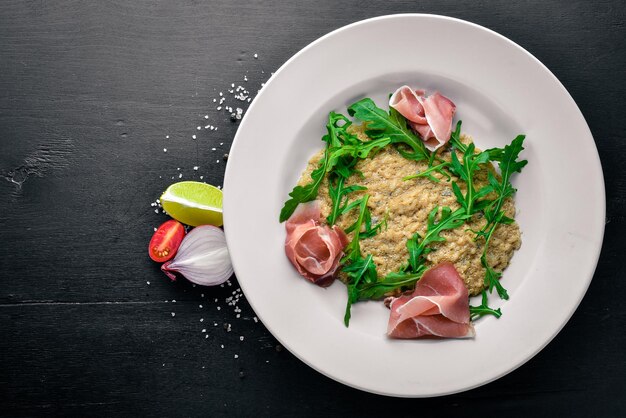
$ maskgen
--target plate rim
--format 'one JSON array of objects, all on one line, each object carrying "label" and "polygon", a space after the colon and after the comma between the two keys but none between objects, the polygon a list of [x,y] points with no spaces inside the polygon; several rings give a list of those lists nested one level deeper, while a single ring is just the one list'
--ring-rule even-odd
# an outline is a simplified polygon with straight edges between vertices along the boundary
[{"label": "plate rim", "polygon": [[[361,25],[365,25],[383,20],[389,20],[399,18],[429,18],[455,22],[462,25],[466,25],[495,36],[528,57],[547,74],[579,113],[586,129],[585,134],[590,138],[594,151],[595,169],[599,171],[602,198],[596,204],[604,220],[606,216],[606,187],[601,162],[594,137],[582,112],[569,92],[561,82],[548,67],[532,54],[515,42],[501,34],[481,25],[466,20],[444,15],[423,13],[399,13],[374,17],[357,21],[333,30],[319,37],[302,48],[293,55],[275,71],[259,93],[261,95],[270,87],[279,74],[285,70],[292,62],[318,44],[335,35]],[[391,397],[408,398],[438,397],[470,390],[490,383],[510,373],[528,362],[547,346],[560,332],[571,319],[586,294],[595,274],[601,253],[605,230],[604,221],[596,234],[599,239],[592,258],[591,270],[581,292],[578,296],[576,302],[567,313],[566,318],[551,334],[549,338],[545,340],[523,360],[486,380],[454,390],[444,391],[434,394],[400,394],[374,390],[345,380],[330,374],[310,362],[306,358],[286,344],[281,336],[277,335],[269,324],[264,321],[255,308],[255,303],[248,297],[248,302],[257,315],[259,319],[272,335],[297,358],[308,366],[327,377],[344,385],[367,392]],[[231,157],[239,145],[242,129],[247,120],[244,116],[231,145]],[[228,225],[232,220],[225,209],[224,214],[224,226],[227,244],[230,249],[233,237],[229,238]],[[232,165],[227,164],[224,179],[224,189],[227,189],[228,179],[232,177]],[[256,108],[257,100],[253,100],[247,112],[251,112]],[[242,292],[246,293],[245,285],[239,281]],[[229,200],[227,192],[224,199],[225,208]],[[237,268],[233,261],[233,266],[237,278]]]}]

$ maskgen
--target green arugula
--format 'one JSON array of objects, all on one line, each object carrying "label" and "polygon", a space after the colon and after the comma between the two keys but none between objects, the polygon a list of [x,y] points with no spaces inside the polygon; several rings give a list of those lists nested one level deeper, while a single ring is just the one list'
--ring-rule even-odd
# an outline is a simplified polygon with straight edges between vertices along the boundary
[{"label": "green arugula", "polygon": [[348,195],[356,191],[368,190],[366,187],[357,185],[347,186],[344,185],[346,179],[342,176],[335,176],[338,178],[329,180],[329,193],[332,203],[331,211],[327,218],[327,223],[331,226],[335,224],[339,216],[343,214],[347,211],[348,201]]},{"label": "green arugula", "polygon": [[451,145],[462,153],[465,153],[466,149],[466,145],[461,142],[460,136],[462,121],[459,120],[457,123],[454,131],[452,131],[451,136],[449,142]]},{"label": "green arugula", "polygon": [[514,220],[506,216],[502,208],[505,200],[513,195],[517,191],[510,182],[511,177],[513,173],[520,173],[522,169],[526,166],[527,160],[518,160],[520,154],[523,149],[524,135],[518,135],[511,143],[503,148],[494,148],[484,151],[490,154],[490,158],[498,162],[501,175],[499,182],[492,172],[488,172],[489,187],[498,195],[483,210],[486,221],[485,226],[476,234],[484,238],[485,242],[481,258],[481,264],[485,269],[485,285],[491,294],[495,288],[500,298],[507,300],[509,298],[508,293],[499,281],[503,273],[494,270],[489,264],[487,258],[487,254],[491,238],[499,224],[512,224]]},{"label": "green arugula", "polygon": [[329,160],[328,147],[318,167],[312,171],[311,176],[312,182],[304,186],[295,186],[293,190],[289,193],[290,199],[286,201],[280,213],[279,221],[282,222],[286,221],[292,214],[300,203],[308,202],[314,200],[317,196],[320,185],[326,174]]},{"label": "green arugula", "polygon": [[524,148],[523,144],[525,137],[524,135],[518,135],[511,143],[502,149],[498,148],[493,148],[486,151],[490,154],[490,159],[498,162],[498,166],[500,170],[501,178],[499,182],[490,171],[488,178],[490,185],[497,194],[497,198],[487,207],[483,210],[488,223],[483,230],[488,229],[494,222],[498,222],[498,218],[502,221],[501,209],[505,200],[516,192],[510,181],[511,177],[513,173],[521,173],[522,169],[527,165],[528,161],[524,160],[518,161],[519,155]]},{"label": "green arugula", "polygon": [[487,293],[484,289],[482,292],[482,301],[481,305],[477,306],[469,306],[470,312],[470,320],[474,321],[479,318],[486,315],[494,315],[497,319],[501,317],[502,313],[500,308],[494,310],[487,305],[488,299]]},{"label": "green arugula", "polygon": [[377,107],[375,103],[369,98],[364,98],[353,104],[348,107],[348,114],[360,120],[366,125],[366,134],[374,139],[385,137],[390,138],[392,143],[397,144],[406,144],[413,152],[402,154],[407,158],[418,161],[423,160],[428,160],[430,152],[426,148],[424,144],[420,139],[408,126],[405,118],[392,108],[389,113]]},{"label": "green arugula", "polygon": [[[321,138],[326,144],[326,149],[318,167],[311,174],[312,181],[304,186],[297,186],[289,193],[290,199],[286,201],[281,211],[279,219],[281,223],[289,218],[299,204],[313,200],[317,197],[320,186],[326,174],[330,173],[340,177],[347,178],[355,172],[354,168],[359,159],[364,159],[391,143],[391,138],[383,137],[370,141],[361,141],[356,136],[349,133],[347,129],[352,123],[346,116],[331,111],[327,126],[327,133]],[[356,190],[342,189],[342,194],[335,194],[341,204],[343,193],[349,193]],[[339,213],[335,212],[331,214],[334,223]]]},{"label": "green arugula", "polygon": [[452,189],[458,202],[469,216],[483,209],[485,205],[489,203],[488,201],[478,201],[493,191],[493,187],[489,185],[483,187],[479,190],[475,189],[474,181],[475,173],[480,170],[480,167],[488,163],[490,154],[486,151],[476,154],[474,144],[470,143],[465,149],[462,158],[462,164],[454,150],[451,153],[451,163],[450,170],[466,183],[466,192],[464,196],[457,182],[452,182]]}]

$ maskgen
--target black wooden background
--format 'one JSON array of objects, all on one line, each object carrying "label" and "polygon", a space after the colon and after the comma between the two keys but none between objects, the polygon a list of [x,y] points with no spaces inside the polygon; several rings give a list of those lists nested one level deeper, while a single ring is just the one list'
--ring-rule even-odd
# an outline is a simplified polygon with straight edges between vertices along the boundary
[{"label": "black wooden background", "polygon": [[[33,415],[274,416],[422,415],[426,416],[511,415],[617,416],[626,414],[626,281],[623,238],[626,234],[626,154],[624,126],[626,118],[626,8],[622,0],[604,1],[354,1],[153,1],[3,0],[0,4],[0,268],[0,414],[11,416]],[[384,398],[345,387],[315,372],[279,346],[242,300],[240,318],[224,301],[238,287],[196,288],[182,281],[171,283],[147,257],[147,244],[154,228],[167,218],[150,205],[175,179],[200,179],[219,186],[223,179],[224,159],[237,127],[227,113],[217,111],[214,101],[222,91],[230,105],[238,104],[228,91],[234,82],[254,93],[289,56],[323,34],[359,19],[400,12],[424,12],[453,16],[484,25],[517,42],[546,64],[572,94],[591,127],[603,163],[607,194],[607,225],[602,255],[588,294],[567,326],[547,348],[520,369],[489,385],[453,396],[420,400]]]}]

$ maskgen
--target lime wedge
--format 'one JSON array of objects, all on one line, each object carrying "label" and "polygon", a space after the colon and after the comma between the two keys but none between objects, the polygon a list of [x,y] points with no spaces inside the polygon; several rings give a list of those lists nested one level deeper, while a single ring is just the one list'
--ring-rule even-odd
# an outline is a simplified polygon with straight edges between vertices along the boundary
[{"label": "lime wedge", "polygon": [[208,225],[220,226],[223,224],[222,209],[222,202],[223,194],[221,190],[214,186],[204,183],[192,181],[184,181],[173,184],[167,188],[160,198],[160,201],[163,208],[171,217],[183,223],[191,226]]}]

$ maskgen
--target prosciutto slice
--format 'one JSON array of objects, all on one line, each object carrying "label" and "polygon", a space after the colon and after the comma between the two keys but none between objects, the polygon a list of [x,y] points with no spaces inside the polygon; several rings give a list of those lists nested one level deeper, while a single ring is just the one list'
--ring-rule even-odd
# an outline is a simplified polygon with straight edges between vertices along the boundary
[{"label": "prosciutto slice", "polygon": [[286,223],[286,233],[285,250],[288,258],[302,276],[313,283],[323,287],[329,286],[335,279],[344,248],[348,242],[346,234],[336,226],[330,227],[326,225],[321,225],[319,221],[321,216],[319,201],[313,201],[299,205]]},{"label": "prosciutto slice", "polygon": [[471,338],[476,334],[470,320],[468,290],[452,263],[441,263],[426,272],[417,284],[412,294],[388,299],[391,312],[388,324],[387,335],[393,338],[405,339],[427,337],[452,338]]},{"label": "prosciutto slice", "polygon": [[389,106],[397,111],[408,120],[412,129],[419,134],[426,146],[431,151],[435,151],[446,143],[450,138],[452,126],[452,120],[455,114],[456,106],[451,100],[437,92],[427,97],[424,90],[414,90],[410,87],[405,85],[396,90],[390,99]]}]

